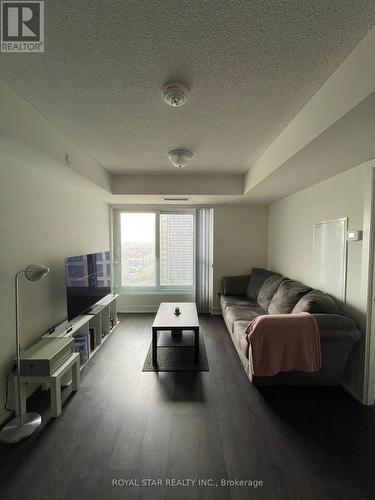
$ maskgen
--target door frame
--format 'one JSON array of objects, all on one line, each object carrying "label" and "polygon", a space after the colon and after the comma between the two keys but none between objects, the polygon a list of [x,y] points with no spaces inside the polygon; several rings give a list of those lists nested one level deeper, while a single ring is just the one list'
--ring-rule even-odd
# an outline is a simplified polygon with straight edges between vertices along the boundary
[{"label": "door frame", "polygon": [[365,168],[363,218],[363,235],[362,264],[361,281],[363,284],[361,292],[363,303],[366,304],[366,318],[365,339],[363,353],[363,380],[362,403],[365,405],[373,405],[375,398],[375,309],[374,305],[375,297],[375,285],[374,281],[375,273],[375,246],[374,242],[375,234],[375,158],[364,163]]}]

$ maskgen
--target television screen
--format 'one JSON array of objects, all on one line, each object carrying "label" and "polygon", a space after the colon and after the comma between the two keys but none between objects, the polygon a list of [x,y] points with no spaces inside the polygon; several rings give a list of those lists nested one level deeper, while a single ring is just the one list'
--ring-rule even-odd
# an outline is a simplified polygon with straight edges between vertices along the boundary
[{"label": "television screen", "polygon": [[111,292],[111,271],[110,254],[109,251],[65,258],[65,273],[66,281],[68,321],[81,314],[88,311],[94,304]]}]

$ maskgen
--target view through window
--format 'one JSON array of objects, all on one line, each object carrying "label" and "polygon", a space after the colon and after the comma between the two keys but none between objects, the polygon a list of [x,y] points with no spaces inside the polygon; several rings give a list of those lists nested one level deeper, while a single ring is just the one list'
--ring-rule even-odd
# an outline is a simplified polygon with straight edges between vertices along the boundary
[{"label": "view through window", "polygon": [[164,213],[160,215],[160,286],[179,286],[192,287],[194,282],[193,269],[194,271],[194,240],[193,236],[194,222],[192,214],[170,214]]},{"label": "view through window", "polygon": [[155,239],[156,217],[155,213],[121,213],[121,282],[122,286],[134,287],[135,286],[155,286],[156,282],[156,243]]},{"label": "view through window", "polygon": [[168,213],[150,212],[146,213],[124,212],[120,214],[121,250],[121,287],[189,288],[194,286],[194,213]]}]

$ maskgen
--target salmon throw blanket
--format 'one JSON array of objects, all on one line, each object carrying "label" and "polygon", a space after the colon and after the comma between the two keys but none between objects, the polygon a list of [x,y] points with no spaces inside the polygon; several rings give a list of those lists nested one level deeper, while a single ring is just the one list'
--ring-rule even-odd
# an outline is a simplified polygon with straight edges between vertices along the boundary
[{"label": "salmon throw blanket", "polygon": [[245,332],[249,345],[249,358],[253,375],[262,377],[275,375],[280,372],[293,371],[311,372],[318,371],[322,365],[319,329],[316,319],[309,313],[294,314],[260,315],[250,323]]}]

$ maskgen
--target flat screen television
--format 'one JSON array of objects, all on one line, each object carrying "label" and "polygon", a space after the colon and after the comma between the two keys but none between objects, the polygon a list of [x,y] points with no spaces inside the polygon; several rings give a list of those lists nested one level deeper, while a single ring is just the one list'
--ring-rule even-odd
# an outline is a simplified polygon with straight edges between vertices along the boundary
[{"label": "flat screen television", "polygon": [[68,322],[80,314],[89,311],[94,304],[107,295],[111,293],[111,272],[110,251],[69,257],[65,258],[65,269]]}]

